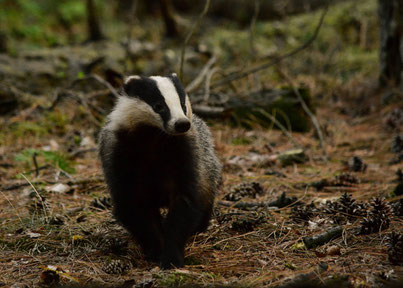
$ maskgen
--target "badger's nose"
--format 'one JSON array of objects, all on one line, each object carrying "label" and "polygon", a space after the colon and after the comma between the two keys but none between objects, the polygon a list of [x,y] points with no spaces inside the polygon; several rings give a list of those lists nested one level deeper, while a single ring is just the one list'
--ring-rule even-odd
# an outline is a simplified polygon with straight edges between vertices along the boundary
[{"label": "badger's nose", "polygon": [[191,124],[189,120],[185,119],[180,119],[175,122],[175,131],[178,133],[183,133],[187,132],[190,128]]}]

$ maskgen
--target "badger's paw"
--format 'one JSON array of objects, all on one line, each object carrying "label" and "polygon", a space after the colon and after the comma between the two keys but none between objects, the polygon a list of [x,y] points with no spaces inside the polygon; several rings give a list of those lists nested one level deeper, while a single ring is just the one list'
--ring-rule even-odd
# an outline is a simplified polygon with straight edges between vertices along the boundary
[{"label": "badger's paw", "polygon": [[161,258],[161,265],[160,265],[162,269],[167,269],[180,268],[184,266],[184,252],[183,252],[179,249],[167,249],[163,254]]}]

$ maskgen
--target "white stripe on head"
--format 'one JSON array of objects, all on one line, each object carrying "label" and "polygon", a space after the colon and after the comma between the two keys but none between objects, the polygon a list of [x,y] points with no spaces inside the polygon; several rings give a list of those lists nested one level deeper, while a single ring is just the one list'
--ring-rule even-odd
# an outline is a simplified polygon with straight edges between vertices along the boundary
[{"label": "white stripe on head", "polygon": [[130,81],[134,79],[140,80],[141,78],[140,76],[136,75],[131,75],[133,76],[129,76],[124,79],[124,84],[126,84]]},{"label": "white stripe on head", "polygon": [[165,77],[156,76],[149,77],[156,81],[157,86],[161,93],[171,113],[171,117],[169,125],[171,125],[179,119],[187,118],[187,116],[185,115],[181,105],[179,96],[177,91],[174,85],[170,79]]}]

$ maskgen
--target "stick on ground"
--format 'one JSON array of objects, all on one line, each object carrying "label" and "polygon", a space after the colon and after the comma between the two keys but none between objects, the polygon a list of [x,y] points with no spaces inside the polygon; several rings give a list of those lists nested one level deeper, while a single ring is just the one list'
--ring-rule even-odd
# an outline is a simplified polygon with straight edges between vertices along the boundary
[{"label": "stick on ground", "polygon": [[327,243],[336,238],[338,238],[342,236],[343,228],[340,226],[336,226],[323,233],[317,235],[305,237],[303,239],[305,246],[309,249],[317,247]]}]

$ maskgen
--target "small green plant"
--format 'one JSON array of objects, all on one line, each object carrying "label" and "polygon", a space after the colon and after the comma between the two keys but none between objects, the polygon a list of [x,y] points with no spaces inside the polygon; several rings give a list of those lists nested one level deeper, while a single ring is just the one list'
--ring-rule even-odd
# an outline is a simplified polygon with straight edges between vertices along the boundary
[{"label": "small green plant", "polygon": [[15,161],[22,162],[26,169],[32,169],[33,161],[33,157],[37,157],[38,166],[41,162],[44,163],[49,164],[58,168],[68,173],[74,173],[75,171],[74,167],[72,167],[72,163],[67,157],[67,156],[60,152],[54,151],[44,151],[30,148],[22,151],[15,156]]},{"label": "small green plant", "polygon": [[58,111],[53,111],[46,114],[46,118],[44,120],[44,125],[49,132],[56,132],[65,133],[67,124],[68,124],[68,117],[64,114]]},{"label": "small green plant", "polygon": [[244,137],[236,137],[232,139],[231,142],[232,145],[248,145],[252,143],[253,141],[253,139]]},{"label": "small green plant", "polygon": [[44,135],[47,133],[46,128],[37,124],[33,122],[20,122],[18,123],[12,124],[10,128],[14,136],[18,137],[27,136],[25,135],[40,136]]}]

